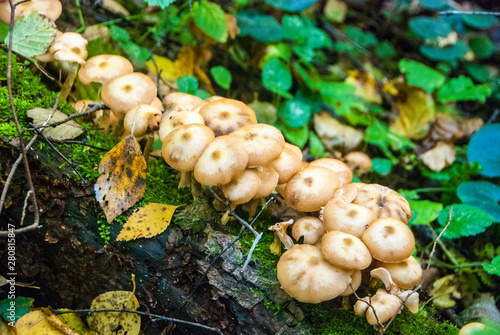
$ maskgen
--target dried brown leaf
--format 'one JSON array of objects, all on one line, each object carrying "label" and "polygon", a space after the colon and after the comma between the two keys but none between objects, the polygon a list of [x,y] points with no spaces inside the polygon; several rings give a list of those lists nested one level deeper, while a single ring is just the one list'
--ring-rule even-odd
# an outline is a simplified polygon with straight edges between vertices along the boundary
[{"label": "dried brown leaf", "polygon": [[[50,127],[46,128],[41,132],[47,137],[59,140],[66,140],[75,138],[82,134],[84,130],[82,126],[75,121],[71,120],[67,122],[62,124],[55,127]],[[36,107],[32,109],[27,111],[28,116],[33,119],[33,123],[35,127],[42,126],[46,121],[51,112],[51,109]],[[68,115],[56,110],[49,123],[59,122],[64,120],[68,118]]]},{"label": "dried brown leaf", "polygon": [[432,149],[427,151],[420,155],[420,158],[424,164],[434,171],[440,171],[454,163],[455,157],[455,148],[452,142],[438,142],[436,146]]}]

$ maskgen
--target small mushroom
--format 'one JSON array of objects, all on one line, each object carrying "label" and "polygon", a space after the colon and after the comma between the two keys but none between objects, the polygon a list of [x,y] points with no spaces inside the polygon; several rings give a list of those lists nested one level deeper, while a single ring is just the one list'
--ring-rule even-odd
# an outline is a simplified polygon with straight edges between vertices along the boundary
[{"label": "small mushroom", "polygon": [[367,268],[371,264],[372,258],[370,252],[363,242],[358,238],[356,236],[338,231],[331,231],[323,235],[321,251],[327,261],[332,264],[350,270],[359,270]]},{"label": "small mushroom", "polygon": [[167,116],[168,113],[164,113],[164,116],[160,125],[159,133],[159,137],[162,142],[168,134],[175,129],[185,125],[192,124],[205,124],[203,117],[198,113],[191,111],[182,111],[178,112],[173,112]]},{"label": "small mushroom", "polygon": [[342,187],[335,192],[334,197],[336,198],[340,198],[345,201],[346,205],[352,202],[356,197],[358,193],[359,186],[356,184],[362,184],[360,183],[351,183]]},{"label": "small mushroom", "polygon": [[166,109],[170,112],[175,111],[190,111],[199,106],[205,103],[203,100],[197,96],[186,93],[178,92],[174,92],[165,96],[163,104]]},{"label": "small mushroom", "polygon": [[[360,315],[364,309],[366,313],[366,319],[370,325],[377,326],[390,320],[398,311],[401,305],[401,302],[399,298],[393,295],[388,293],[384,289],[379,289],[374,296],[371,297],[371,299],[364,298],[357,301],[354,308],[355,308],[356,314]],[[371,306],[366,303],[366,300],[370,302]]]},{"label": "small mushroom", "polygon": [[147,104],[143,104],[133,108],[127,112],[124,121],[124,127],[127,133],[139,138],[147,134],[155,131],[159,129],[159,125],[161,121],[162,115],[161,111],[157,108]]},{"label": "small mushroom", "polygon": [[98,82],[102,84],[110,80],[123,75],[128,74],[133,72],[133,67],[130,61],[122,56],[107,54],[101,54],[88,59],[81,67],[78,74],[80,80],[84,85],[88,85],[92,82]]},{"label": "small mushroom", "polygon": [[281,154],[271,162],[272,165],[279,175],[279,179],[278,183],[281,184],[288,182],[290,179],[302,169],[302,162],[299,156],[290,148],[285,145],[285,146]]},{"label": "small mushroom", "polygon": [[406,259],[401,262],[393,263],[386,263],[378,261],[376,264],[377,267],[382,267],[386,269],[390,273],[392,278],[396,284],[400,287],[409,289],[413,287],[420,282],[423,274],[422,267],[414,257],[410,255],[410,257]]},{"label": "small mushroom", "polygon": [[230,133],[248,124],[257,124],[257,119],[253,110],[241,101],[230,99],[219,99],[207,103],[203,105],[199,112],[204,118],[207,126],[213,130],[216,136],[228,135]]},{"label": "small mushroom", "polygon": [[259,189],[255,195],[254,195],[253,199],[258,199],[263,198],[271,194],[276,187],[278,182],[279,176],[270,163],[257,166],[254,169],[259,177],[260,181],[260,185]]},{"label": "small mushroom", "polygon": [[354,151],[349,153],[343,157],[347,165],[351,170],[354,173],[362,174],[367,172],[371,170],[372,166],[372,162],[370,158],[367,154],[358,151]]},{"label": "small mushroom", "polygon": [[363,185],[358,190],[358,194],[353,201],[353,203],[363,206],[371,210],[376,214],[378,218],[386,218],[388,217],[397,219],[407,223],[412,215],[411,209],[407,200],[396,192],[387,187],[376,184]]},{"label": "small mushroom", "polygon": [[231,203],[231,207],[248,202],[252,199],[259,189],[261,183],[258,175],[254,169],[247,168],[239,175],[233,179],[227,184],[220,186],[220,188],[227,200]]},{"label": "small mushroom", "polygon": [[294,245],[292,239],[288,236],[286,232],[288,227],[289,226],[293,224],[293,219],[291,219],[283,222],[279,222],[269,227],[268,229],[275,232],[276,235],[287,250],[293,247]]},{"label": "small mushroom", "polygon": [[372,222],[377,221],[377,216],[370,210],[365,207],[351,203],[347,204],[342,198],[334,197],[325,206],[323,213],[323,221],[327,231],[339,231],[351,234],[359,238],[360,238]]},{"label": "small mushroom", "polygon": [[304,237],[304,243],[314,245],[326,232],[326,231],[321,220],[315,217],[310,216],[306,216],[301,218],[294,223],[292,229],[292,235],[294,239],[298,241],[300,237]]},{"label": "small mushroom", "polygon": [[341,161],[336,159],[330,158],[323,158],[312,161],[309,166],[321,166],[329,169],[336,173],[340,180],[340,187],[344,186],[351,183],[353,176],[351,171],[347,165]]}]

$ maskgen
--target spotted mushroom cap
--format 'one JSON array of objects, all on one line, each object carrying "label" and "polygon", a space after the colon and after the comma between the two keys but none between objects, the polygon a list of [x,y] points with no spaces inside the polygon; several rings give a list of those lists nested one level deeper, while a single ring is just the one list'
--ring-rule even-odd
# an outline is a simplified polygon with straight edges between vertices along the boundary
[{"label": "spotted mushroom cap", "polygon": [[209,126],[214,132],[216,136],[226,135],[248,124],[257,124],[257,119],[253,110],[241,101],[230,99],[225,99],[214,100],[203,105],[199,112],[204,118],[207,126]]},{"label": "spotted mushroom cap", "polygon": [[334,197],[325,206],[323,213],[323,221],[327,231],[340,231],[354,235],[359,238],[360,238],[371,223],[378,219],[376,215],[370,210],[362,206],[354,204],[347,204],[342,198]]},{"label": "spotted mushroom cap", "polygon": [[292,235],[297,242],[300,238],[300,237],[304,237],[304,243],[314,245],[326,232],[326,231],[321,220],[316,217],[310,216],[306,216],[299,219],[293,224],[292,229]]},{"label": "spotted mushroom cap", "polygon": [[371,264],[372,258],[370,252],[363,242],[358,238],[356,236],[338,231],[331,231],[322,236],[322,246],[321,250],[326,260],[332,264],[340,267],[353,270],[356,269],[360,270],[366,268]]},{"label": "spotted mushroom cap", "polygon": [[105,82],[125,74],[133,73],[133,66],[129,60],[119,55],[103,54],[92,57],[87,60],[82,66],[79,71],[79,79],[84,85],[88,85],[92,82],[99,82],[103,84]]},{"label": "spotted mushroom cap", "polygon": [[318,303],[332,299],[336,297],[345,291],[351,281],[351,271],[340,268],[332,265],[325,260],[318,248],[312,245],[303,244],[301,245],[296,245],[283,254],[277,264],[277,277],[283,289],[298,301],[309,303]]},{"label": "spotted mushroom cap", "polygon": [[358,193],[353,202],[355,204],[361,205],[371,210],[376,214],[378,218],[384,218],[389,217],[397,219],[407,223],[412,215],[411,209],[407,200],[401,195],[387,187],[377,184],[369,184],[363,186],[358,189]]},{"label": "spotted mushroom cap", "polygon": [[[20,17],[29,15],[33,12],[37,12],[49,18],[50,20],[55,21],[61,15],[62,11],[62,3],[58,0],[33,0],[21,4],[16,7],[14,21],[17,21]],[[11,8],[8,0],[0,1],[0,21],[6,24],[10,24],[11,12]],[[11,2],[15,5],[23,0],[14,0]]]}]

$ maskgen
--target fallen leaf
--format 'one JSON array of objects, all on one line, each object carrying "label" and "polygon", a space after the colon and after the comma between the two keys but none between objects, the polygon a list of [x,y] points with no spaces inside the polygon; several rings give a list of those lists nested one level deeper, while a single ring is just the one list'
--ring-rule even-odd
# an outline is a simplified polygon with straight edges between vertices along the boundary
[{"label": "fallen leaf", "polygon": [[458,115],[453,115],[446,113],[438,113],[434,122],[432,125],[427,138],[436,142],[440,141],[457,140],[465,136],[469,137],[476,131],[480,129],[485,124],[481,118],[474,118],[468,119]]},{"label": "fallen leaf", "polygon": [[[59,140],[63,140],[72,139],[77,137],[82,134],[84,130],[82,126],[75,121],[71,120],[67,122],[62,124],[55,127],[47,127],[41,132],[47,137]],[[42,126],[46,121],[51,113],[51,109],[36,107],[27,111],[28,117],[32,118],[34,126],[37,127]],[[56,110],[54,114],[48,123],[48,124],[62,121],[68,118],[68,115]]]},{"label": "fallen leaf", "polygon": [[15,327],[18,335],[80,335],[73,330],[47,308],[42,308],[33,311],[25,315],[16,322]]},{"label": "fallen leaf", "polygon": [[94,187],[96,195],[96,199],[100,204],[103,209],[109,223],[113,221],[117,216],[127,209],[133,206],[144,195],[147,166],[146,161],[134,136],[128,136],[119,143],[104,156],[100,163],[99,168],[101,175],[98,179]]},{"label": "fallen leaf", "polygon": [[[99,313],[94,313],[87,318],[90,329],[91,329],[101,335],[136,335],[140,333],[141,320],[139,315],[131,313],[119,312],[97,312]],[[133,292],[125,291],[110,291],[100,295],[93,300],[91,306],[91,310],[104,309],[120,309],[137,310],[139,307],[139,303]]]},{"label": "fallen leaf", "polygon": [[435,106],[433,97],[427,92],[421,89],[414,87],[408,87],[404,95],[404,100],[393,104],[394,110],[399,110],[399,116],[393,123],[390,128],[394,133],[414,139],[421,139],[426,136],[430,128],[431,123],[435,120]]},{"label": "fallen leaf", "polygon": [[116,241],[128,241],[143,237],[149,238],[157,235],[163,232],[169,226],[173,214],[179,206],[175,206],[156,203],[151,203],[143,207],[142,207],[131,215],[118,236]]},{"label": "fallen leaf", "polygon": [[452,308],[455,306],[456,302],[452,298],[456,299],[461,298],[461,294],[458,290],[458,284],[455,283],[455,275],[448,275],[437,280],[433,283],[433,287],[429,294],[432,297],[434,306],[439,309]]},{"label": "fallen leaf", "polygon": [[378,104],[382,104],[382,98],[377,91],[377,84],[375,79],[372,74],[366,72],[352,71],[348,71],[348,77],[345,82],[355,87],[355,93],[356,95],[365,99],[368,101]]},{"label": "fallen leaf", "polygon": [[272,244],[270,246],[270,252],[276,255],[281,255],[282,253],[281,241],[277,234],[274,234],[274,240]]},{"label": "fallen leaf", "polygon": [[350,126],[344,125],[328,114],[324,112],[314,115],[314,128],[318,136],[328,150],[338,150],[346,153],[351,151],[358,146],[363,137],[363,133]]},{"label": "fallen leaf", "polygon": [[227,13],[225,13],[226,22],[227,24],[229,37],[232,39],[235,39],[237,35],[238,35],[240,31],[238,27],[236,18],[232,15]]},{"label": "fallen leaf", "polygon": [[449,166],[455,161],[455,148],[452,142],[438,142],[436,146],[432,149],[425,152],[419,156],[423,163],[427,166],[434,171],[440,171]]}]

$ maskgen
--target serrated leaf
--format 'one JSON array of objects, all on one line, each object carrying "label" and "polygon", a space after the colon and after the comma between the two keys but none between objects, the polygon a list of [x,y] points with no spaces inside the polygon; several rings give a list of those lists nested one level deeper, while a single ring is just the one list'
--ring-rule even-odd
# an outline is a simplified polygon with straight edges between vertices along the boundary
[{"label": "serrated leaf", "polygon": [[[66,140],[75,138],[82,134],[84,130],[82,126],[73,120],[69,121],[55,127],[47,127],[41,132],[47,137],[59,140]],[[36,107],[27,111],[28,117],[32,118],[34,126],[37,127],[42,126],[48,118],[52,111],[51,109]],[[48,123],[48,124],[56,122],[62,121],[68,118],[68,115],[56,110],[54,114]]]},{"label": "serrated leaf", "polygon": [[214,66],[216,67],[212,67],[210,71],[214,79],[219,86],[225,89],[229,89],[232,81],[232,77],[231,73],[228,69],[223,66]]},{"label": "serrated leaf", "polygon": [[162,9],[164,9],[166,8],[171,4],[175,2],[175,0],[146,0],[149,6],[158,6]]},{"label": "serrated leaf", "polygon": [[481,165],[482,169],[479,174],[489,177],[500,177],[500,124],[496,124],[490,124],[483,127],[476,132],[472,137],[469,143],[467,157],[470,162],[477,162]]},{"label": "serrated leaf", "polygon": [[311,110],[310,106],[302,102],[293,100],[291,101],[287,101],[280,106],[279,111],[279,117],[289,126],[293,128],[303,127],[309,120],[311,116]]},{"label": "serrated leaf", "polygon": [[476,100],[483,103],[487,100],[485,99],[491,95],[491,88],[486,85],[474,85],[474,84],[471,78],[464,76],[459,76],[461,77],[451,79],[439,90],[438,95],[438,100],[443,103],[452,101]]},{"label": "serrated leaf", "polygon": [[[43,54],[47,51],[55,38],[57,29],[52,21],[36,12],[34,12],[29,15],[20,17],[14,25],[14,29],[12,37],[12,50],[26,57],[31,57]],[[9,45],[10,34],[5,37],[4,44]]]},{"label": "serrated leaf", "polygon": [[239,36],[251,36],[259,41],[271,43],[280,41],[282,38],[282,27],[276,20],[274,17],[267,15],[262,15],[258,12],[254,10],[249,10],[251,11],[240,12],[235,15],[240,32]]},{"label": "serrated leaf", "polygon": [[443,204],[439,203],[433,202],[426,200],[418,201],[420,200],[413,200],[409,202],[412,212],[412,216],[408,223],[409,226],[416,225],[428,225],[436,219],[437,219],[439,214],[443,208]]},{"label": "serrated leaf", "polygon": [[288,92],[292,85],[292,76],[288,67],[278,58],[276,57],[271,59],[266,62],[262,71],[262,76],[263,86],[273,92],[284,96],[290,99],[294,97]]},{"label": "serrated leaf", "polygon": [[[141,320],[140,316],[132,313],[118,312],[101,312],[97,313],[94,313],[87,317],[87,320],[90,328],[101,335],[136,335],[140,333]],[[100,295],[93,300],[90,308],[93,310],[100,309],[120,309],[137,310],[139,307],[139,303],[133,292],[125,291],[109,291]]]},{"label": "serrated leaf", "polygon": [[417,86],[422,88],[431,93],[436,89],[440,87],[445,83],[446,77],[442,74],[419,62],[407,59],[402,59],[399,63],[399,68],[402,73],[406,73],[407,80],[409,84]]},{"label": "serrated leaf", "polygon": [[464,204],[470,205],[478,208],[486,212],[494,217],[496,222],[500,222],[500,186],[486,181],[473,181],[460,184],[457,190],[457,195]]},{"label": "serrated leaf", "polygon": [[117,241],[128,241],[143,237],[145,238],[149,238],[160,234],[167,229],[170,224],[173,215],[175,211],[179,206],[175,206],[156,203],[151,203],[143,207],[142,207],[131,215],[118,236],[117,237]]},{"label": "serrated leaf", "polygon": [[[495,219],[494,217],[480,209],[469,205],[459,204],[453,205],[453,215],[449,226],[443,236],[450,239],[459,238],[465,236],[473,236],[483,232],[492,224]],[[447,207],[440,212],[438,217],[438,221],[443,228],[448,222],[451,205]]]},{"label": "serrated leaf", "polygon": [[227,23],[224,12],[218,4],[210,2],[205,0],[201,0],[200,2],[194,2],[192,8],[195,23],[199,28],[209,36],[220,42],[226,42],[228,35]]},{"label": "serrated leaf", "polygon": [[482,265],[486,272],[487,272],[490,274],[500,276],[500,256],[496,256],[491,262],[492,263],[483,263]]},{"label": "serrated leaf", "polygon": [[129,136],[125,138],[104,156],[99,165],[99,171],[102,175],[98,179],[94,186],[96,198],[104,212],[109,223],[110,223],[120,214],[127,209],[133,206],[144,195],[145,187],[147,165],[138,143],[134,136]]}]

